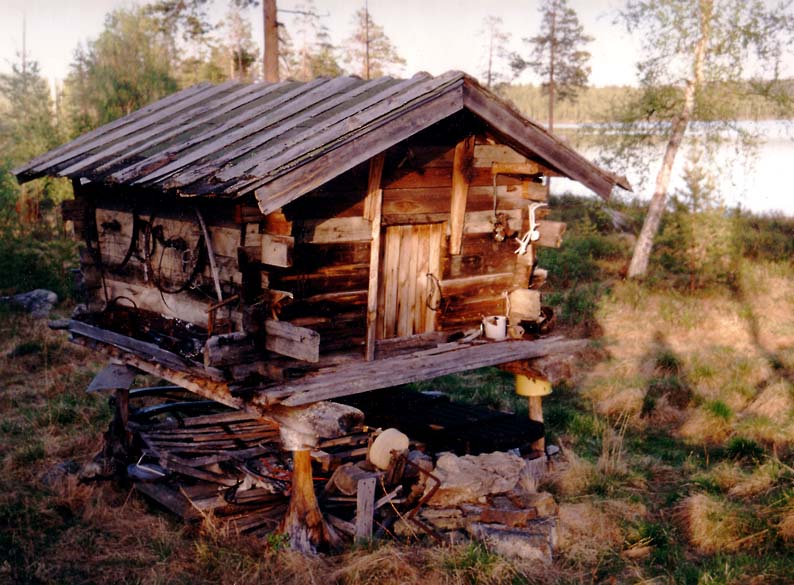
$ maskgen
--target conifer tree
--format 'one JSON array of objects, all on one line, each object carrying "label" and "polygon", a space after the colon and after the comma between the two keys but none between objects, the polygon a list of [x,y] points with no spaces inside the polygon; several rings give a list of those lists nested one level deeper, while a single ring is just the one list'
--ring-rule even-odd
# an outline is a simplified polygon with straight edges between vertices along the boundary
[{"label": "conifer tree", "polygon": [[350,65],[355,73],[366,79],[376,78],[390,73],[404,65],[405,61],[398,53],[396,48],[384,31],[382,27],[374,22],[366,4],[355,13],[353,21],[354,29],[352,36],[347,39],[346,44],[347,50],[345,62]]},{"label": "conifer tree", "polygon": [[575,11],[569,7],[566,0],[544,0],[539,9],[541,17],[541,29],[538,35],[522,39],[530,48],[530,55],[526,60],[518,54],[514,55],[512,65],[514,73],[518,74],[528,68],[541,77],[543,90],[548,96],[548,129],[553,131],[554,123],[554,107],[556,102],[575,99],[580,89],[586,87],[590,72],[589,62],[590,53],[582,48],[594,39],[586,35]]}]

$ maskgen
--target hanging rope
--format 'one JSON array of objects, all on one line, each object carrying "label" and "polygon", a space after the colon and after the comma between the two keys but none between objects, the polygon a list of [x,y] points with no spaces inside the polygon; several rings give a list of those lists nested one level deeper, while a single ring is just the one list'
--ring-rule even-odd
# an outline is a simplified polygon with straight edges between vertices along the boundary
[{"label": "hanging rope", "polygon": [[[428,282],[428,294],[426,300],[426,305],[428,309],[437,312],[441,311],[443,295],[440,282],[436,276],[431,273],[427,273],[426,275]],[[438,292],[438,301],[434,304],[433,302],[436,292]]]},{"label": "hanging rope", "polygon": [[[175,237],[165,238],[163,226],[155,226],[156,215],[153,211],[145,233],[144,250],[145,265],[152,278],[153,282],[161,293],[176,294],[180,293],[191,287],[203,268],[203,254],[205,238],[203,232],[192,250],[188,247],[188,243],[181,237]],[[193,266],[187,278],[178,286],[169,286],[165,281],[162,274],[164,253],[168,248],[183,253],[183,263],[186,258],[185,253],[190,254],[189,259],[193,261]],[[152,264],[152,258],[158,247],[162,248],[156,269]]]}]

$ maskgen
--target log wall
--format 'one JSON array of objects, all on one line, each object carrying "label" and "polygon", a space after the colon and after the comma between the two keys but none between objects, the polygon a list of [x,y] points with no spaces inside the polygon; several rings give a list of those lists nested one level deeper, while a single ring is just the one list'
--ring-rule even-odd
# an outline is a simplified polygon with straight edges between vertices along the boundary
[{"label": "log wall", "polygon": [[[243,306],[270,295],[268,302],[278,299],[265,315],[319,332],[321,352],[365,346],[367,335],[367,313],[370,258],[373,224],[365,212],[369,165],[361,165],[265,218],[251,203],[160,200],[145,205],[120,203],[108,194],[77,189],[77,200],[64,210],[66,218],[74,220],[76,233],[100,239],[101,267],[95,255],[85,250],[81,258],[94,309],[111,299],[208,327],[207,309],[217,301],[211,267],[207,261],[190,290],[171,295],[155,287],[152,269],[178,275],[190,271],[190,260],[203,231],[191,207],[198,204],[207,225],[224,298],[239,294],[241,300],[219,310],[218,316],[232,331],[243,329]],[[435,321],[437,329],[465,329],[478,325],[483,315],[505,314],[505,293],[529,285],[527,259],[517,257],[514,235],[523,235],[528,228],[528,203],[545,200],[545,187],[533,177],[503,174],[496,176],[496,212],[505,225],[502,242],[494,234],[494,165],[522,165],[531,170],[534,164],[507,147],[480,136],[454,145],[436,145],[417,142],[388,151],[380,184],[382,190],[381,231],[389,226],[444,223],[446,231],[438,277],[441,293]],[[162,230],[153,236],[155,265],[142,261],[146,241],[142,234],[145,222],[152,222]],[[137,221],[138,240],[130,257],[129,244]],[[164,243],[171,238],[182,239],[170,249]],[[87,202],[89,197],[97,202],[95,213]]]}]

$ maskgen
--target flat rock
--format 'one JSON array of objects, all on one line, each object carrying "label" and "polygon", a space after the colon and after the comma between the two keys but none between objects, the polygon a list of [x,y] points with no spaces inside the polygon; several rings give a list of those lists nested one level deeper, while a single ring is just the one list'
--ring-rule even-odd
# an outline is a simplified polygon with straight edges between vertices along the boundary
[{"label": "flat rock", "polygon": [[[519,456],[501,452],[495,452],[476,456],[468,455],[462,456],[446,453],[439,457],[433,474],[441,483],[439,488],[427,504],[432,507],[447,508],[466,502],[485,502],[488,496],[509,492],[520,485],[526,462]],[[425,489],[426,495],[433,486],[433,482],[429,482]]]},{"label": "flat rock", "polygon": [[535,526],[531,529],[517,529],[498,525],[473,522],[467,528],[470,536],[487,544],[491,550],[501,555],[531,560],[538,560],[548,564],[552,563],[553,537],[551,533],[553,528],[545,523]]},{"label": "flat rock", "polygon": [[2,300],[30,314],[33,318],[40,319],[47,318],[50,312],[58,301],[58,297],[55,292],[45,289],[35,289],[31,291],[6,297],[2,297]]}]

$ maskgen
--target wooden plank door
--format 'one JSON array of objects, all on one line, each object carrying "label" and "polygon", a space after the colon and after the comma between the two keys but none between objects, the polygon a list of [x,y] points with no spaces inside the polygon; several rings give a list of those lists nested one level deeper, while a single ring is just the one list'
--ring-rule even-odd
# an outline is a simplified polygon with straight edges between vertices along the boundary
[{"label": "wooden plank door", "polygon": [[383,258],[381,266],[381,285],[379,289],[378,324],[377,331],[379,339],[402,337],[436,330],[436,311],[432,309],[437,305],[439,297],[437,283],[441,277],[441,251],[446,230],[446,223],[429,224],[388,226],[385,231],[383,245]]}]

